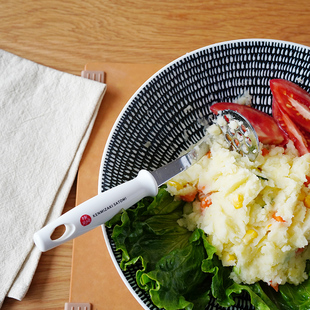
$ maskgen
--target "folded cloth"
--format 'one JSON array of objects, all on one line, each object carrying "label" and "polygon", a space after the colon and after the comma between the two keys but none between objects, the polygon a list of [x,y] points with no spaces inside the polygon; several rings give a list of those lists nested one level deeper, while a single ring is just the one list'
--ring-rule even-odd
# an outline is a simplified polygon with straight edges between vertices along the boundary
[{"label": "folded cloth", "polygon": [[0,50],[0,190],[1,194],[0,203],[0,213],[1,217],[0,236],[0,308],[6,295],[21,300],[27,292],[40,257],[40,251],[33,245],[33,234],[40,229],[48,222],[60,216],[76,175],[79,163],[91,131],[102,99],[106,88],[105,84],[86,79],[46,67],[4,51]]}]

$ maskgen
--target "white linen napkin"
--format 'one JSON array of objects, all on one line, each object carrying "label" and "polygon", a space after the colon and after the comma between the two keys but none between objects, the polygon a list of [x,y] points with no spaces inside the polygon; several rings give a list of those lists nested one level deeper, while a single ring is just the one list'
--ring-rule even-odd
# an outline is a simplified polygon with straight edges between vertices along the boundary
[{"label": "white linen napkin", "polygon": [[41,228],[49,221],[60,216],[76,175],[79,163],[91,131],[102,99],[106,89],[106,85],[46,67],[4,51],[0,49],[0,195],[0,308],[6,295],[21,300],[27,292],[40,257],[40,252],[33,244],[33,234]]}]

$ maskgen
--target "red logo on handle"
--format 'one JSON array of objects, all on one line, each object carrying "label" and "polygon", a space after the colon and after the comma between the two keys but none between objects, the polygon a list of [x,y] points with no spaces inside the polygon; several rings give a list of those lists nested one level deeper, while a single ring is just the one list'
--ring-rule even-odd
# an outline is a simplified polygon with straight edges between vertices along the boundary
[{"label": "red logo on handle", "polygon": [[90,216],[86,214],[85,214],[81,216],[80,221],[80,222],[82,226],[86,226],[90,224],[92,220]]}]

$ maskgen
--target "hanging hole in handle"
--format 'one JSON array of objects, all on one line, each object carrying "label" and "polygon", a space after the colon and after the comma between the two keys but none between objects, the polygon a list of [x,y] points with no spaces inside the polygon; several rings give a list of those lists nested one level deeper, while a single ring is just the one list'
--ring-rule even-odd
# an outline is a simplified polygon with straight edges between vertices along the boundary
[{"label": "hanging hole in handle", "polygon": [[53,232],[50,237],[52,241],[53,240],[56,240],[62,237],[66,231],[66,226],[63,224],[55,228]]},{"label": "hanging hole in handle", "polygon": [[50,236],[50,239],[55,242],[57,241],[58,242],[62,241],[71,237],[71,235],[75,232],[76,228],[74,224],[62,224],[58,226],[57,226],[54,230]]}]

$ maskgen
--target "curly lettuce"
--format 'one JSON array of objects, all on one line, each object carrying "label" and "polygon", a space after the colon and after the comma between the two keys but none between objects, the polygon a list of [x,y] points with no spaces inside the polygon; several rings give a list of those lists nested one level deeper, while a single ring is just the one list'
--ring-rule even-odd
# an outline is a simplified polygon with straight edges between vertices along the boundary
[{"label": "curly lettuce", "polygon": [[139,263],[141,267],[136,274],[137,285],[149,293],[153,303],[159,308],[168,310],[187,309],[204,310],[212,298],[215,298],[217,303],[224,308],[236,305],[235,298],[246,292],[254,309],[261,310],[290,309],[303,310],[310,309],[310,279],[298,286],[288,284],[280,286],[279,292],[266,285],[259,283],[252,285],[246,285],[235,283],[229,276],[232,271],[231,267],[223,267],[220,260],[216,255],[216,250],[207,240],[206,236],[202,230],[198,229],[192,232],[178,225],[177,220],[182,217],[185,203],[175,199],[162,187],[156,197],[142,199],[135,207],[122,212],[109,221],[106,225],[113,228],[112,238],[115,242],[116,248],[122,252],[120,266],[124,271],[131,265]]}]

